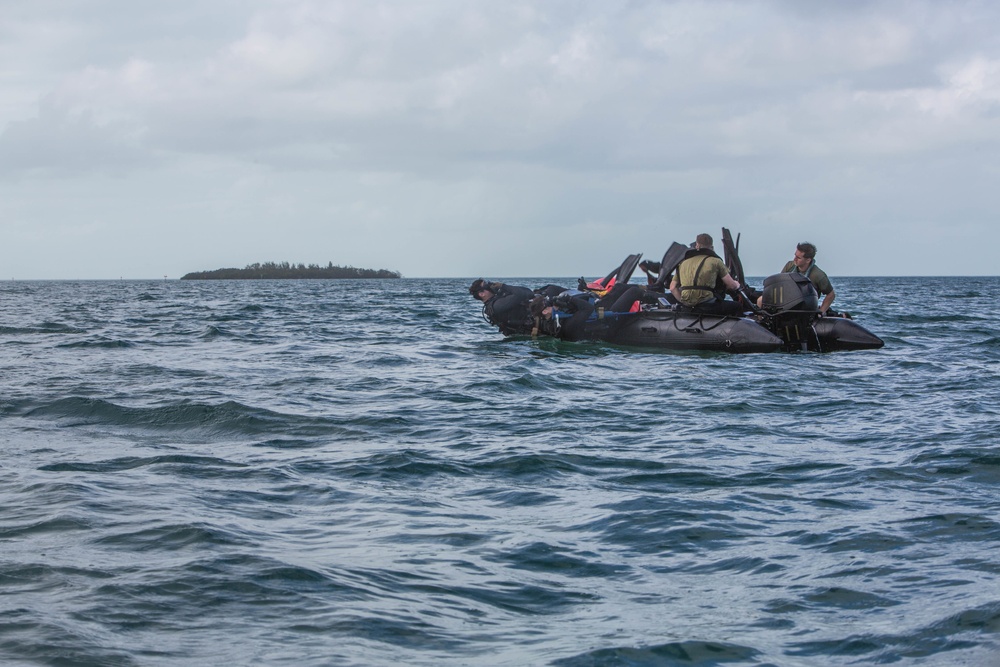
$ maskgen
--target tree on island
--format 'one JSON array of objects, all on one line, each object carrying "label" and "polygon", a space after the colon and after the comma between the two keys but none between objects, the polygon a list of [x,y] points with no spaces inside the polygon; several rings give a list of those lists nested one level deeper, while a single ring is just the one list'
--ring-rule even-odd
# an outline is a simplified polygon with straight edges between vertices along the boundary
[{"label": "tree on island", "polygon": [[183,275],[180,280],[265,279],[398,279],[402,277],[399,272],[382,269],[378,270],[336,266],[330,262],[325,268],[315,264],[298,264],[267,262],[251,264],[242,269],[232,268],[224,268],[211,271],[194,272]]}]

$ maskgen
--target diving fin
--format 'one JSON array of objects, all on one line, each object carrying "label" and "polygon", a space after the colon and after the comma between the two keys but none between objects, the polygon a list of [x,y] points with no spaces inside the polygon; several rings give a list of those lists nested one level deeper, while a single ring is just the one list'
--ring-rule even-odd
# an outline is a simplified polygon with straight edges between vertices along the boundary
[{"label": "diving fin", "polygon": [[739,236],[737,236],[737,240],[735,244],[728,228],[722,227],[722,238],[724,250],[724,261],[729,272],[733,279],[742,284],[746,282],[741,261],[738,254],[738,246]]},{"label": "diving fin", "polygon": [[689,248],[674,241],[665,253],[661,262],[660,270],[656,280],[652,287],[666,289],[669,285],[670,278],[679,263],[683,260],[685,255]]},{"label": "diving fin", "polygon": [[738,254],[739,235],[738,234],[735,244],[728,228],[722,227],[722,238],[726,267],[732,278],[738,282],[741,287],[737,292],[740,296],[740,300],[748,310],[758,312],[758,308],[752,297],[751,289],[746,285],[743,267]]},{"label": "diving fin", "polygon": [[641,253],[629,255],[619,266],[603,278],[594,281],[590,283],[583,283],[586,289],[594,291],[605,291],[617,284],[626,283],[630,280],[632,275],[637,267],[641,257]]}]

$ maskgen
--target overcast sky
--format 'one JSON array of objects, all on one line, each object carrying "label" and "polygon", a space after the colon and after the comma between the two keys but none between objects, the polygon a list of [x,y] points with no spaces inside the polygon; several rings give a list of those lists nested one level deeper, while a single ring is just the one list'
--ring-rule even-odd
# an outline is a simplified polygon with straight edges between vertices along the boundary
[{"label": "overcast sky", "polygon": [[602,276],[633,251],[658,260],[671,241],[688,242],[704,230],[718,238],[722,225],[741,235],[741,255],[749,276],[778,271],[801,240],[819,245],[818,262],[831,275],[1000,275],[1000,228],[1000,3],[993,1],[668,1],[324,0],[87,0],[0,0],[0,277],[23,279],[178,277],[187,272],[276,260],[399,270],[407,277]]}]

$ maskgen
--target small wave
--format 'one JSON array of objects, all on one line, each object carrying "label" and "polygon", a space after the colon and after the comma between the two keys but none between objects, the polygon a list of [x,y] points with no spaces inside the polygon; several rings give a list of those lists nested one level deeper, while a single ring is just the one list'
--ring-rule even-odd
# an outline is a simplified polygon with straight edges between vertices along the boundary
[{"label": "small wave", "polygon": [[257,447],[280,449],[306,449],[316,447],[318,443],[314,440],[310,439],[295,438],[277,437],[254,443],[250,446]]},{"label": "small wave", "polygon": [[211,321],[218,322],[249,321],[256,321],[258,318],[254,317],[265,310],[262,306],[250,304],[242,307],[234,312],[228,313],[221,313],[213,315],[209,318]]},{"label": "small wave", "polygon": [[101,337],[96,339],[90,340],[77,341],[69,343],[64,343],[56,346],[62,348],[90,348],[103,349],[130,348],[135,347],[135,344],[129,341],[117,339],[113,339]]},{"label": "small wave", "polygon": [[966,291],[953,293],[945,293],[940,296],[945,299],[972,299],[993,298],[992,294],[983,292],[978,290],[970,290]]},{"label": "small wave", "polygon": [[913,535],[915,539],[949,542],[960,539],[964,542],[971,542],[980,541],[988,543],[1000,542],[1000,523],[991,518],[986,516],[963,513],[954,513],[925,516],[913,519],[907,519],[897,523]]},{"label": "small wave", "polygon": [[481,498],[485,498],[505,507],[536,507],[559,501],[559,496],[531,490],[501,488],[474,492],[469,495]]},{"label": "small wave", "polygon": [[240,535],[230,530],[206,524],[169,524],[127,533],[118,533],[95,540],[96,544],[113,547],[127,551],[145,552],[152,551],[174,551],[191,547],[202,549],[220,546],[240,546],[250,542],[249,537]]},{"label": "small wave", "polygon": [[268,410],[250,407],[231,401],[216,405],[185,403],[156,407],[125,407],[103,400],[78,397],[59,399],[53,403],[29,410],[26,416],[50,418],[65,426],[100,424],[129,427],[144,427],[160,430],[179,430],[198,429],[218,433],[259,434],[274,430],[283,431],[294,430],[299,424],[308,427],[319,424],[315,420],[273,412]]},{"label": "small wave", "polygon": [[995,336],[991,336],[986,339],[969,343],[969,346],[973,348],[984,348],[988,350],[992,350],[1000,347],[1000,337]]},{"label": "small wave", "polygon": [[407,357],[401,354],[382,353],[377,355],[373,355],[365,361],[366,365],[376,368],[390,368],[405,367],[411,365],[412,361]]},{"label": "small wave", "polygon": [[829,553],[842,553],[849,552],[872,553],[900,550],[913,545],[913,540],[891,533],[880,531],[867,531],[856,533],[850,528],[824,532],[806,532],[795,537],[790,542]]},{"label": "small wave", "polygon": [[781,572],[787,569],[786,566],[770,561],[764,558],[747,556],[729,558],[714,562],[706,563],[699,562],[690,566],[679,568],[683,571],[694,574],[736,573],[765,574]]},{"label": "small wave", "polygon": [[397,452],[381,453],[359,461],[352,461],[347,468],[348,474],[356,478],[372,478],[401,480],[410,478],[421,479],[429,476],[444,475],[451,477],[469,476],[470,472],[466,467],[445,460],[429,456],[419,452],[406,450]]},{"label": "small wave", "polygon": [[824,660],[831,656],[864,657],[864,664],[891,664],[906,658],[925,660],[932,656],[948,657],[948,661],[936,661],[928,664],[983,665],[994,664],[998,646],[996,639],[989,636],[1000,634],[1000,603],[990,603],[953,614],[941,620],[905,634],[862,634],[832,639],[793,644],[788,650],[789,655],[819,657]]},{"label": "small wave", "polygon": [[235,338],[235,335],[223,328],[210,325],[204,329],[202,333],[198,335],[198,338],[205,340],[212,340],[220,338]]},{"label": "small wave", "polygon": [[578,605],[594,603],[597,598],[593,593],[573,590],[561,584],[544,585],[506,580],[489,585],[463,586],[454,581],[436,583],[403,571],[378,569],[364,572],[368,585],[373,587],[381,594],[391,591],[394,596],[409,593],[433,596],[443,601],[457,611],[468,614],[470,602],[474,607],[482,607],[483,613],[488,614],[495,611],[509,612],[518,615],[538,616],[560,614]]},{"label": "small wave", "polygon": [[[1000,456],[992,446],[984,449],[963,448],[950,452],[936,450],[920,454],[913,459],[914,465],[920,466],[929,476],[955,475],[967,477],[993,486],[1000,481]],[[978,438],[992,445],[995,440],[991,430],[989,434],[985,432]]]},{"label": "small wave", "polygon": [[200,468],[215,467],[245,467],[244,465],[212,457],[189,456],[183,455],[166,455],[151,457],[128,457],[106,461],[85,463],[81,462],[57,463],[40,466],[39,470],[58,472],[117,472],[164,464],[174,464],[196,466]]},{"label": "small wave", "polygon": [[675,507],[648,507],[643,510],[634,508],[633,504],[625,504],[628,509],[620,508],[611,514],[574,526],[572,530],[598,535],[603,542],[623,547],[637,554],[688,553],[713,553],[718,549],[746,539],[758,528],[745,521],[737,527],[729,516],[719,515],[710,518]]},{"label": "small wave", "polygon": [[0,539],[9,539],[31,537],[47,534],[86,530],[91,528],[90,522],[74,516],[59,516],[24,525],[8,527],[0,529]]},{"label": "small wave", "polygon": [[549,664],[559,667],[593,667],[598,665],[610,667],[624,666],[633,667],[680,665],[707,667],[729,663],[755,664],[760,652],[754,648],[735,644],[690,640],[647,647],[622,647],[593,650],[572,657],[554,660]]},{"label": "small wave", "polygon": [[1000,634],[1000,602],[994,602],[960,612],[948,617],[937,623],[931,625],[928,629],[932,631],[947,634],[972,630],[988,632],[994,634]]},{"label": "small wave", "polygon": [[482,472],[515,477],[549,476],[580,471],[580,462],[586,457],[550,453],[544,454],[531,454],[520,454],[492,459],[478,466]]},{"label": "small wave", "polygon": [[932,324],[939,323],[953,323],[976,322],[984,321],[984,316],[978,315],[966,315],[957,313],[937,314],[907,313],[899,315],[896,319],[896,324],[919,324],[928,323]]},{"label": "small wave", "polygon": [[[87,619],[112,631],[134,629],[138,623],[153,630],[198,628],[208,618],[220,615],[224,618],[230,613],[227,609],[241,609],[254,618],[254,623],[263,623],[272,628],[286,628],[300,624],[304,627],[326,615],[319,611],[339,602],[347,606],[369,598],[368,593],[338,571],[325,571],[248,555],[212,555],[213,545],[200,550],[198,541],[181,544],[189,535],[183,530],[172,536],[181,540],[168,548],[187,546],[187,552],[201,551],[204,556],[186,563],[178,553],[174,567],[139,575],[117,577],[92,589],[89,599],[103,601],[87,609]],[[224,664],[223,655],[211,655],[217,647],[202,646],[194,660],[188,648],[179,654],[167,653],[160,654],[182,659],[182,664]],[[253,659],[249,655],[235,658],[235,664],[260,664],[260,654]],[[158,549],[153,537],[151,533],[142,537],[148,549]],[[219,633],[218,639],[228,652],[240,650],[238,646],[227,643]],[[119,664],[114,662],[68,662],[64,664]],[[315,662],[290,660],[288,664],[320,664]],[[332,627],[329,632],[339,632],[339,627]],[[317,613],[302,613],[310,609]]]},{"label": "small wave", "polygon": [[117,667],[131,667],[145,664],[132,657],[132,650],[120,650],[97,645],[101,640],[92,630],[78,629],[59,614],[53,614],[50,610],[17,609],[5,609],[0,638],[0,654],[6,658],[5,664],[16,665],[103,665]]},{"label": "small wave", "polygon": [[45,322],[37,326],[19,327],[14,327],[0,326],[0,335],[40,334],[77,334],[84,333],[87,331],[72,326],[59,323]]},{"label": "small wave", "polygon": [[0,579],[23,582],[35,591],[50,587],[55,588],[63,587],[67,579],[76,578],[88,580],[104,580],[113,578],[115,573],[99,569],[90,569],[73,566],[60,566],[43,563],[13,563],[0,567]]},{"label": "small wave", "polygon": [[851,609],[855,610],[876,609],[896,606],[902,603],[883,596],[842,587],[833,587],[817,590],[803,597],[810,605],[821,608],[833,607],[839,609]]},{"label": "small wave", "polygon": [[593,554],[586,555],[574,553],[569,550],[543,542],[536,542],[511,551],[502,551],[487,557],[487,560],[507,565],[515,569],[544,573],[548,575],[560,575],[574,577],[607,580],[632,571],[631,566],[602,562]]}]

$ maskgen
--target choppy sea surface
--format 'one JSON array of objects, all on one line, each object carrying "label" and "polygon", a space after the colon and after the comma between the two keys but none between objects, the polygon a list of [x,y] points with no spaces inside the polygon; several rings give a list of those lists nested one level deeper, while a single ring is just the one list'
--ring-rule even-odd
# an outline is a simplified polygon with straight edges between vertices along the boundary
[{"label": "choppy sea surface", "polygon": [[[504,338],[483,321],[464,280],[0,282],[0,663],[7,665],[412,665],[697,666],[1000,665],[1000,278],[835,278],[839,306],[887,342],[879,351],[750,355],[660,353],[599,344]],[[515,281],[534,287],[551,279]]]}]

